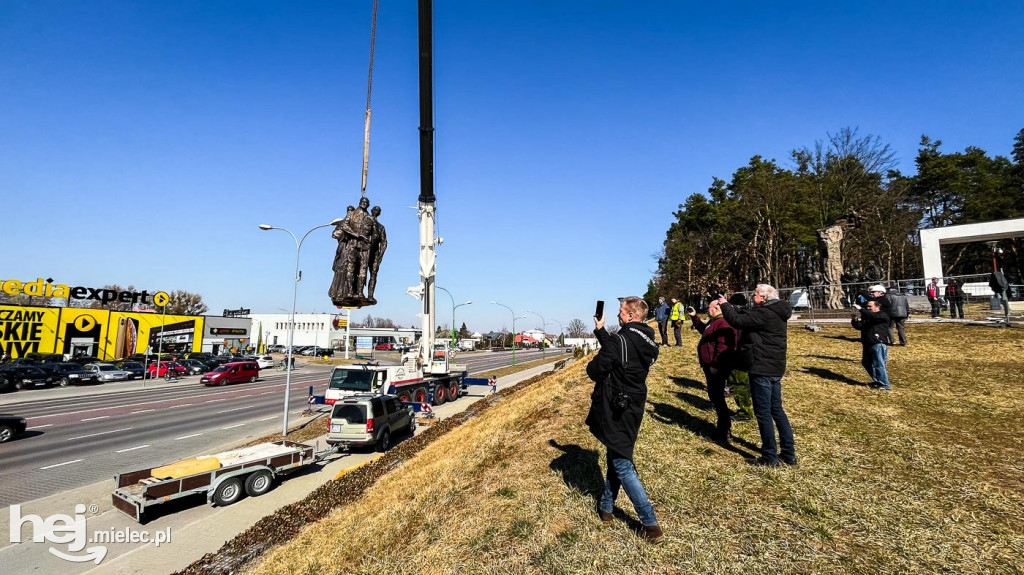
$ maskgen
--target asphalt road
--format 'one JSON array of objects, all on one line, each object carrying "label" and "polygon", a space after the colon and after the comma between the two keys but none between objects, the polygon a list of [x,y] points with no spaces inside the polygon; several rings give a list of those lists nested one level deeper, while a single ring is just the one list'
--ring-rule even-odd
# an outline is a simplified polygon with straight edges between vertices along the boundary
[{"label": "asphalt road", "polygon": [[[177,461],[220,446],[227,448],[255,433],[270,432],[281,427],[285,373],[266,369],[258,382],[208,388],[198,383],[198,375],[171,384],[161,380],[112,383],[96,386],[28,390],[0,396],[0,411],[28,418],[28,433],[0,446],[0,506],[22,503],[110,478],[115,474]],[[290,420],[306,408],[308,389],[313,386],[314,394],[323,395],[331,368],[303,365],[293,372],[289,408]],[[471,375],[511,364],[510,352],[483,352],[459,355],[455,363],[466,364]],[[541,358],[541,352],[516,350],[516,363],[523,363]],[[377,354],[381,363],[397,362],[398,355]],[[547,355],[569,357],[560,350],[548,350]]]}]

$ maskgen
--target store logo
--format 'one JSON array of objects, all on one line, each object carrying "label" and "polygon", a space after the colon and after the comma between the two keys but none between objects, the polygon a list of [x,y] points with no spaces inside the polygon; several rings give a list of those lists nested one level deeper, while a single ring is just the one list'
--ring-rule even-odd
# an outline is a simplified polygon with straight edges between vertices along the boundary
[{"label": "store logo", "polygon": [[[75,516],[60,514],[50,516],[44,520],[38,515],[32,514],[21,516],[21,505],[10,505],[10,543],[21,543],[21,527],[28,522],[32,527],[32,541],[37,543],[46,542],[53,544],[69,544],[67,550],[70,554],[82,551],[88,541],[86,533],[86,523],[84,515],[87,506],[78,503],[75,507]],[[87,548],[85,555],[71,555],[50,547],[49,552],[62,559],[73,562],[93,561],[98,565],[106,555],[108,548],[101,546]]]},{"label": "store logo", "polygon": [[35,281],[25,282],[14,279],[0,279],[0,292],[13,296],[23,295],[37,297],[57,298],[100,301],[105,304],[113,302],[132,303],[150,303],[150,295],[148,291],[136,292],[77,286],[72,287],[64,284],[56,284],[52,278],[39,278]]}]

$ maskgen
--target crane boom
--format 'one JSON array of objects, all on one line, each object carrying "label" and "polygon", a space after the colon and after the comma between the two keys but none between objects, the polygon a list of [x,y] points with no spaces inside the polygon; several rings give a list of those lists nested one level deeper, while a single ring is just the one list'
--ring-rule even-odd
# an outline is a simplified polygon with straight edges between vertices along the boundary
[{"label": "crane boom", "polygon": [[433,156],[434,131],[432,109],[432,0],[418,0],[419,39],[420,155],[420,193],[418,199],[418,210],[420,251],[419,258],[422,295],[420,361],[423,366],[429,366],[432,360],[434,341],[436,253],[435,224],[435,208]]}]

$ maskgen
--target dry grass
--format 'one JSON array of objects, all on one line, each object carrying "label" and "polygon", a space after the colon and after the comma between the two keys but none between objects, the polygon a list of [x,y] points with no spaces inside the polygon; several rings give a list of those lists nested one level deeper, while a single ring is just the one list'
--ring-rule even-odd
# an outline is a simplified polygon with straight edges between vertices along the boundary
[{"label": "dry grass", "polygon": [[603,451],[583,426],[591,387],[581,362],[501,400],[436,440],[368,486],[358,499],[345,504],[248,568],[254,573],[752,573],[1020,573],[1024,536],[1023,441],[1015,426],[1024,407],[1021,388],[1023,332],[956,325],[910,325],[910,346],[891,348],[890,374],[895,392],[887,394],[859,385],[869,380],[859,364],[860,347],[849,327],[829,326],[822,333],[790,330],[789,372],[784,381],[785,405],[795,428],[800,468],[764,469],[745,464],[759,442],[754,422],[735,425],[736,442],[728,449],[706,439],[713,419],[693,350],[696,334],[687,332],[687,348],[666,348],[651,372],[648,410],[637,449],[637,465],[668,538],[663,546],[649,546],[635,536],[636,517],[625,495],[619,498],[618,521],[605,530],[595,516],[595,498],[602,485]]}]

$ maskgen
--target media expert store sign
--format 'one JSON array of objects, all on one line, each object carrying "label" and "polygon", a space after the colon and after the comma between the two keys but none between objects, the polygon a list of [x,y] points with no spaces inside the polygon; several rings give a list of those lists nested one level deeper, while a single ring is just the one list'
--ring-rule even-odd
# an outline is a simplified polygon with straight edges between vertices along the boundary
[{"label": "media expert store sign", "polygon": [[[162,339],[165,349],[170,345],[196,352],[201,344],[204,317],[111,311],[102,309],[41,307],[0,305],[0,347],[12,358],[22,357],[29,353],[48,353],[93,355],[105,359],[116,359],[136,353],[144,353],[151,344],[155,350]],[[114,290],[74,287],[54,283],[50,280],[40,279],[34,282],[22,282],[15,280],[0,280],[0,290],[10,295],[26,295],[100,301],[108,303],[115,301],[162,305],[167,304],[167,295],[161,291],[151,295],[147,292],[118,292]]]}]

